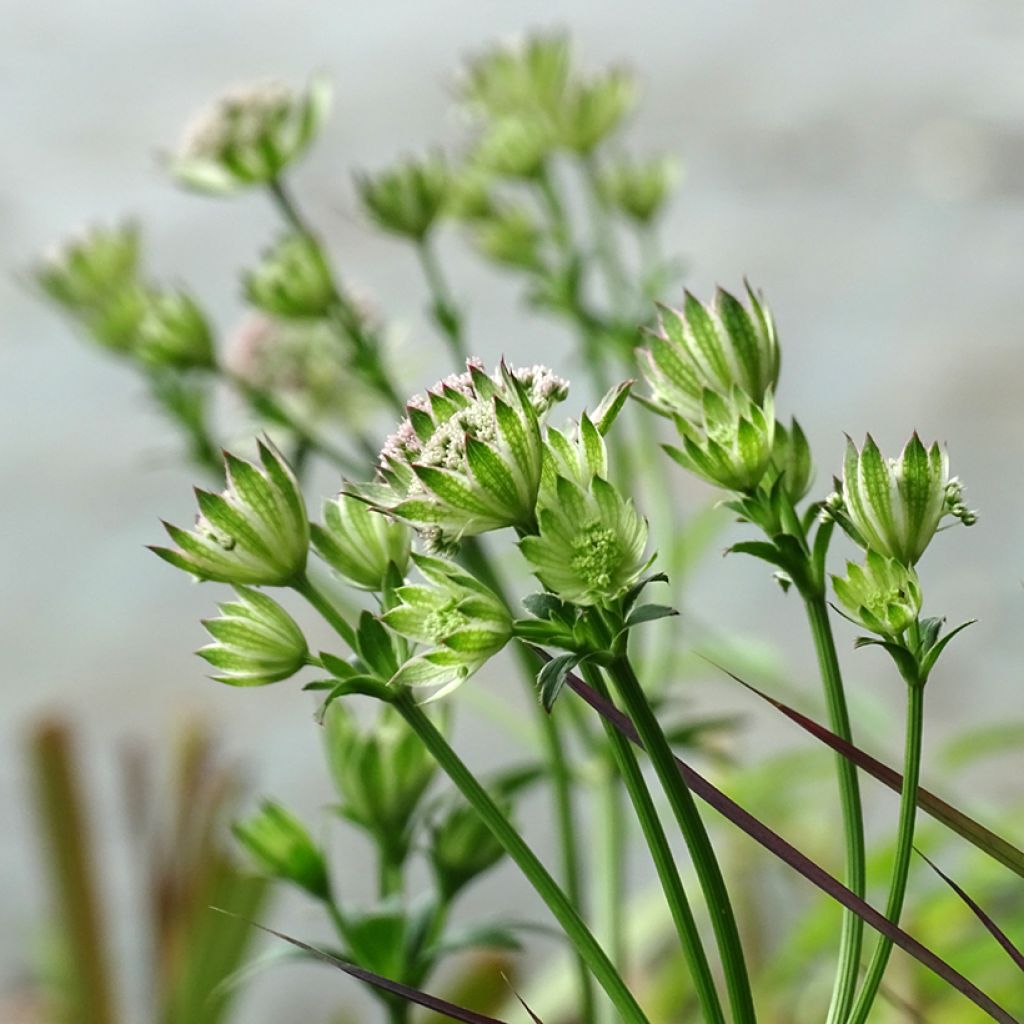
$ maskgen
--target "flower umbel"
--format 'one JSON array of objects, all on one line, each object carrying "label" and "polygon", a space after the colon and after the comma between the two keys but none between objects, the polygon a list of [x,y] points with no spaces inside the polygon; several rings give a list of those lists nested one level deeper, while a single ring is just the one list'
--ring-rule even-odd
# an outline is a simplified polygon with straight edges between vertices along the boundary
[{"label": "flower umbel", "polygon": [[214,350],[210,328],[205,316],[193,298],[184,292],[150,290],[147,295],[144,310],[138,321],[134,349],[139,358],[150,365],[183,369],[212,367],[214,363]]},{"label": "flower umbel", "polygon": [[427,585],[407,585],[395,591],[399,604],[382,615],[381,620],[397,634],[429,647],[405,663],[391,681],[394,685],[435,688],[430,700],[441,697],[459,686],[505,646],[512,636],[512,618],[503,601],[458,565],[448,560],[413,554],[412,558]]},{"label": "flower umbel", "polygon": [[216,619],[204,620],[203,625],[214,641],[195,652],[223,674],[212,676],[216,681],[235,686],[262,686],[289,678],[306,665],[309,654],[304,635],[291,616],[272,599],[256,590],[237,585],[238,601],[219,604],[220,615]]},{"label": "flower umbel", "polygon": [[151,547],[153,551],[166,561],[201,579],[244,585],[286,586],[295,581],[305,570],[310,538],[305,506],[297,480],[281,454],[268,439],[259,442],[260,467],[225,452],[228,488],[220,495],[196,489],[199,512],[194,529],[190,532],[165,522],[165,528],[178,549]]},{"label": "flower umbel", "polygon": [[701,421],[695,424],[679,416],[674,418],[683,442],[683,448],[665,445],[666,452],[679,464],[717,486],[736,492],[749,493],[760,483],[771,463],[775,431],[772,391],[766,391],[759,405],[738,387],[734,387],[728,398],[710,389],[704,389]]},{"label": "flower umbel", "polygon": [[645,558],[648,527],[630,499],[625,499],[607,479],[607,459],[603,438],[585,414],[573,441],[560,432],[550,431],[544,483],[538,508],[538,533],[521,539],[520,548],[541,582],[563,600],[580,605],[607,605],[636,582],[649,563]]},{"label": "flower umbel", "polygon": [[852,619],[868,630],[884,637],[897,638],[917,619],[921,609],[921,594],[916,572],[896,559],[868,550],[863,567],[848,561],[846,578],[832,576],[835,594]]},{"label": "flower umbel", "polygon": [[453,549],[462,538],[505,527],[532,528],[542,465],[541,422],[552,404],[565,398],[569,385],[545,368],[511,369],[503,362],[497,372],[489,377],[479,363],[470,359],[466,373],[444,379],[423,397],[417,396],[407,404],[408,417],[385,443],[378,465],[378,482],[351,487],[351,493],[372,506],[408,522],[423,536],[431,550]]},{"label": "flower umbel", "polygon": [[958,480],[949,477],[948,456],[936,442],[927,450],[915,432],[897,460],[884,458],[869,434],[860,452],[848,438],[841,499],[835,496],[829,502],[830,512],[858,543],[869,549],[896,559],[908,566],[914,566],[924,552],[945,516],[952,516],[967,525],[973,525],[977,517],[963,502],[963,490]]},{"label": "flower umbel", "polygon": [[247,820],[234,825],[233,831],[237,839],[267,875],[293,883],[318,899],[329,900],[332,893],[327,866],[323,855],[302,823],[280,805],[266,800],[257,814]]},{"label": "flower umbel", "polygon": [[598,187],[604,201],[627,217],[641,225],[650,224],[663,208],[678,177],[678,168],[675,161],[662,157],[640,161],[632,161],[624,157],[612,162],[602,170],[598,179]]},{"label": "flower umbel", "polygon": [[275,82],[243,86],[229,91],[196,117],[186,130],[184,138],[171,164],[172,173],[187,187],[213,194],[226,194],[275,181],[308,147],[326,117],[330,100],[330,88],[324,80],[314,80],[303,94]]},{"label": "flower umbel", "polygon": [[362,500],[346,495],[324,502],[323,511],[324,525],[311,524],[311,538],[316,553],[341,576],[355,587],[374,592],[383,590],[390,565],[394,565],[401,576],[405,576],[410,556],[412,532],[408,526],[368,507]]},{"label": "flower umbel", "polygon": [[769,310],[748,285],[749,312],[738,299],[719,288],[711,305],[704,305],[687,291],[682,311],[661,306],[660,330],[648,332],[649,347],[641,352],[644,373],[652,390],[653,402],[666,413],[688,419],[699,419],[703,413],[704,395],[707,389],[727,397],[737,387],[756,405],[760,405],[769,391],[774,391],[779,376],[780,356],[775,327]]}]

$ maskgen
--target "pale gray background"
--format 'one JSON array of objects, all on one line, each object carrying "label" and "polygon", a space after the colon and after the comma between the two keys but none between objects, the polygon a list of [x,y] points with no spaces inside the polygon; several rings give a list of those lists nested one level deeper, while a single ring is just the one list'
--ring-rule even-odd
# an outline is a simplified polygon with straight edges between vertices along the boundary
[{"label": "pale gray background", "polygon": [[[930,609],[982,622],[955,646],[931,687],[933,729],[1022,715],[1022,437],[1024,169],[1024,11],[1015,0],[913,0],[907,3],[719,2],[335,2],[111,1],[99,4],[0,2],[0,124],[4,125],[0,182],[0,348],[2,723],[0,766],[0,991],[20,979],[43,910],[19,743],[29,722],[51,709],[78,720],[100,778],[109,779],[114,741],[130,734],[154,738],[188,709],[206,712],[256,768],[259,787],[312,813],[327,798],[307,707],[288,687],[239,694],[207,682],[190,651],[202,640],[197,621],[218,595],[159,565],[141,546],[158,538],[157,516],[188,519],[190,473],[176,465],[161,419],[149,412],[135,378],[82,345],[14,279],[32,256],[79,224],[131,212],[144,219],[152,268],[192,285],[226,328],[237,313],[235,272],[274,232],[274,218],[258,196],[220,203],[181,195],[166,183],[156,160],[194,109],[225,84],[270,75],[297,82],[320,70],[336,83],[337,104],[323,140],[296,180],[350,277],[368,286],[407,331],[413,385],[429,384],[433,338],[420,316],[421,293],[407,252],[370,234],[354,214],[348,172],[456,135],[446,92],[459,55],[524,27],[569,26],[588,62],[629,61],[639,72],[645,96],[631,133],[637,147],[681,154],[687,180],[667,226],[666,246],[688,258],[691,284],[704,295],[715,281],[737,288],[744,274],[768,293],[785,345],[782,407],[799,413],[818,455],[824,483],[839,463],[843,433],[870,430],[891,450],[914,429],[949,442],[952,461],[983,517],[977,529],[944,535],[923,568]],[[808,678],[810,665],[796,604],[784,601],[754,563],[711,559],[694,587],[703,615],[751,636],[778,640],[782,663]],[[503,351],[520,361],[569,350],[561,332],[517,317],[508,282],[470,267],[453,244],[453,276],[472,291],[474,348],[490,360]],[[319,972],[292,972],[260,985],[245,1020],[312,1019],[351,985]],[[852,671],[886,702],[895,684],[864,654]],[[463,737],[470,757],[493,747],[494,735],[485,727]],[[123,872],[123,849],[115,836],[109,843],[111,877]],[[312,934],[313,918],[297,905],[285,921]],[[507,871],[502,903],[516,905],[515,875]],[[694,508],[706,495],[688,485],[681,506]]]}]

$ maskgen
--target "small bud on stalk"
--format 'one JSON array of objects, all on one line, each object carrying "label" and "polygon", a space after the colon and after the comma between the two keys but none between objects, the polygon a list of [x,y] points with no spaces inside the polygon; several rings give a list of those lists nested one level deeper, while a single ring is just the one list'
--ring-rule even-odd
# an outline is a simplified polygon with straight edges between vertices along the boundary
[{"label": "small bud on stalk", "polygon": [[246,585],[287,586],[297,580],[305,570],[310,539],[306,510],[298,482],[284,458],[268,439],[258,443],[262,468],[225,452],[228,488],[220,495],[197,489],[196,494],[200,511],[192,532],[165,523],[166,530],[178,548],[151,547],[163,559],[200,579]]},{"label": "small bud on stalk", "polygon": [[424,239],[446,208],[452,187],[452,174],[444,157],[437,152],[421,159],[408,159],[394,167],[375,174],[357,174],[355,179],[357,192],[367,214],[386,231],[418,241]]},{"label": "small bud on stalk", "polygon": [[624,157],[616,160],[601,171],[598,180],[598,188],[604,202],[628,218],[642,225],[651,224],[662,210],[678,178],[678,168],[675,161],[665,158],[656,158],[643,161],[632,161]]},{"label": "small bud on stalk", "polygon": [[330,271],[318,243],[304,235],[292,234],[284,237],[265,255],[263,261],[244,277],[245,296],[252,305],[272,315],[285,319],[322,318],[326,316],[335,297],[335,290]]},{"label": "small bud on stalk", "polygon": [[319,900],[330,900],[331,888],[327,866],[323,854],[301,822],[278,804],[267,801],[262,804],[259,812],[246,821],[238,823],[232,828],[236,838],[268,876],[293,883]]},{"label": "small bud on stalk", "polygon": [[837,598],[852,619],[869,631],[888,638],[897,638],[917,620],[921,610],[921,594],[916,572],[895,559],[867,550],[863,567],[848,561],[846,578],[832,576],[833,584]]},{"label": "small bud on stalk", "polygon": [[292,617],[271,598],[253,589],[237,585],[236,590],[239,600],[219,605],[219,618],[202,621],[214,641],[195,652],[223,674],[212,676],[216,681],[235,686],[262,686],[289,678],[307,664],[309,653],[304,635]]}]

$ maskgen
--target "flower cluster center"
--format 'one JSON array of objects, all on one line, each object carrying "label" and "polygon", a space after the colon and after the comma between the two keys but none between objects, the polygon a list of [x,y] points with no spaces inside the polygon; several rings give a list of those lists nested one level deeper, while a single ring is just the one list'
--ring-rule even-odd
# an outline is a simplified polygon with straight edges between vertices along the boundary
[{"label": "flower cluster center", "polygon": [[622,561],[622,547],[615,532],[599,522],[591,522],[583,527],[579,534],[572,542],[570,561],[573,570],[591,590],[607,590],[611,586],[614,573]]}]

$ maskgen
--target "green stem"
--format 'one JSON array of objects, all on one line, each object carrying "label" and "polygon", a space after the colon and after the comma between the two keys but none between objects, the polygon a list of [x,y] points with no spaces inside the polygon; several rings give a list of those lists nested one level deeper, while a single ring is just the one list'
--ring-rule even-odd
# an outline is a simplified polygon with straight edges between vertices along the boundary
[{"label": "green stem", "polygon": [[439,765],[479,815],[506,852],[517,865],[554,915],[568,938],[615,1006],[623,1021],[633,1024],[648,1024],[647,1019],[623,980],[580,916],[573,903],[539,860],[515,828],[423,711],[406,691],[397,696],[394,703],[397,710],[420,737]]},{"label": "green stem", "polygon": [[582,161],[583,175],[585,182],[596,252],[604,274],[613,308],[624,313],[629,307],[629,285],[619,257],[619,251],[615,244],[614,227],[598,185],[598,170],[593,154],[588,154]]},{"label": "green stem", "polygon": [[592,902],[595,927],[616,966],[622,971],[626,970],[626,938],[624,934],[625,870],[627,828],[620,785],[615,760],[603,750],[599,752],[601,777],[596,786],[595,817],[596,830],[598,834],[592,871],[594,890]]},{"label": "green stem", "polygon": [[[350,340],[355,350],[353,367],[374,390],[397,412],[404,415],[404,403],[395,390],[381,362],[377,339],[368,333],[358,312],[337,282],[335,273],[331,270],[332,292],[328,318],[344,336]],[[274,179],[268,183],[269,194],[285,222],[297,233],[303,236],[319,249],[321,259],[326,267],[331,268],[330,261],[317,234],[302,213],[282,179]]]},{"label": "green stem", "polygon": [[353,651],[357,650],[356,636],[351,626],[344,617],[327,597],[315,587],[304,572],[291,583],[293,589],[304,597],[325,619]]},{"label": "green stem", "polygon": [[[847,742],[852,742],[852,732],[842,679],[824,596],[818,592],[804,595],[805,606],[816,650],[828,708],[830,729]],[[858,896],[864,897],[866,883],[865,850],[863,815],[856,767],[838,753],[835,758],[840,793],[845,842],[845,884]],[[848,1017],[857,985],[863,936],[863,923],[857,915],[845,909],[843,915],[836,976],[826,1024],[844,1024]]]},{"label": "green stem", "polygon": [[402,860],[391,851],[382,847],[378,854],[378,872],[379,894],[382,901],[402,893],[404,888],[403,867]]},{"label": "green stem", "polygon": [[[897,925],[902,912],[912,854],[922,747],[924,687],[922,682],[908,684],[908,696],[904,768],[904,779],[901,795],[898,838],[886,911],[886,918]],[[865,1024],[881,985],[893,945],[891,938],[879,935],[876,947],[867,968],[861,989],[849,1017],[849,1024]]]},{"label": "green stem", "polygon": [[[670,846],[636,756],[629,741],[610,723],[604,722],[605,731],[614,760],[624,782],[645,838],[669,907],[702,1010],[704,1021],[724,1024],[725,1018],[703,943]],[[588,684],[605,698],[609,699],[607,688],[598,670],[585,665],[580,669]]]},{"label": "green stem", "polygon": [[[575,821],[572,791],[572,774],[566,754],[567,748],[560,726],[553,716],[548,714],[537,699],[534,682],[541,663],[535,654],[522,644],[516,643],[514,647],[531,704],[535,709],[549,774],[561,862],[562,881],[573,907],[582,908],[583,898],[580,871],[581,858]],[[462,544],[462,553],[465,561],[479,580],[489,587],[507,606],[511,607],[504,585],[479,541],[470,537]],[[580,1017],[585,1023],[594,1020],[595,1002],[592,977],[582,957],[577,955],[578,984],[580,995]]]},{"label": "green stem", "polygon": [[468,354],[464,338],[463,317],[452,295],[432,240],[429,235],[419,240],[416,247],[421,266],[431,294],[433,316],[446,341],[453,359],[459,368],[463,368]]},{"label": "green stem", "polygon": [[732,1014],[737,1024],[752,1024],[756,1019],[755,1009],[737,924],[719,864],[692,795],[677,769],[674,755],[627,657],[624,653],[616,659],[608,672],[650,758],[685,839],[706,901],[722,961]]}]

